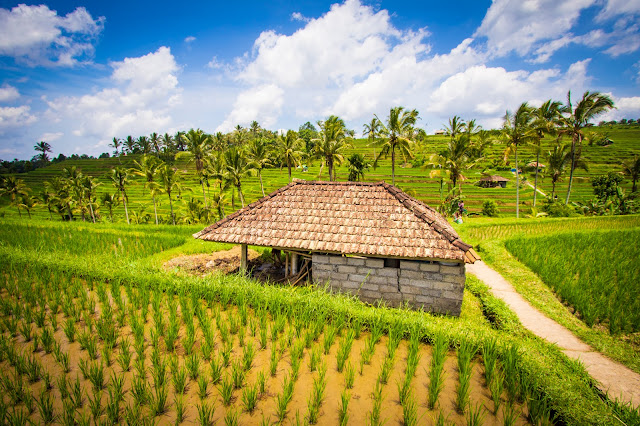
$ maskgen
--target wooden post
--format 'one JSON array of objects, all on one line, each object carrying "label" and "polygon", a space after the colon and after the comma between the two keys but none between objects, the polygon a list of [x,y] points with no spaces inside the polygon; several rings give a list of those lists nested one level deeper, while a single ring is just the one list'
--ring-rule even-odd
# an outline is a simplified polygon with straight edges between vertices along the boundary
[{"label": "wooden post", "polygon": [[294,252],[291,255],[291,273],[292,275],[296,275],[298,272],[298,254]]},{"label": "wooden post", "polygon": [[285,254],[285,273],[285,277],[288,277],[289,275],[289,254],[287,251]]},{"label": "wooden post", "polygon": [[247,244],[241,244],[241,260],[240,269],[243,273],[247,271],[248,248]]}]

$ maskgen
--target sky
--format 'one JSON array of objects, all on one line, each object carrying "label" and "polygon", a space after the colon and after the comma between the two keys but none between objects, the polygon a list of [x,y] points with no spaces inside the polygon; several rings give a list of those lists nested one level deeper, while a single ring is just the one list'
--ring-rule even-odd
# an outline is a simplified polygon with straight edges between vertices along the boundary
[{"label": "sky", "polygon": [[208,132],[230,131],[237,125],[248,126],[254,119],[269,130],[296,129],[308,120],[314,123],[335,113],[358,135],[375,114],[384,121],[391,107],[402,106],[420,111],[418,126],[432,134],[455,115],[476,121],[486,128],[498,128],[506,111],[516,109],[524,100],[536,106],[548,99],[565,101],[569,89],[576,100],[587,90],[608,93],[618,107],[599,119],[640,118],[640,0],[598,0],[390,1],[347,0],[340,3],[316,1],[257,1],[231,2],[209,1],[49,1],[45,3],[19,3],[0,0],[0,159],[31,159],[35,143],[46,140],[53,148],[53,153],[98,155],[111,150],[108,146],[112,139],[200,128]]}]

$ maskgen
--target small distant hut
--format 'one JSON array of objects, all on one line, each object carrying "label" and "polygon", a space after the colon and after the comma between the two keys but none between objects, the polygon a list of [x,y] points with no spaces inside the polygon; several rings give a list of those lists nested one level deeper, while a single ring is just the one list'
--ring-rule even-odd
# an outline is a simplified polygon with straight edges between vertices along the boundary
[{"label": "small distant hut", "polygon": [[381,300],[392,306],[406,305],[435,312],[459,315],[462,302],[465,279],[465,263],[472,263],[479,258],[471,247],[462,241],[446,219],[429,206],[411,197],[396,187],[385,183],[294,181],[197,233],[193,237],[205,240],[241,244],[242,264],[246,267],[247,245],[265,246],[287,254],[286,269],[295,275],[300,270],[309,269],[313,280],[321,284],[328,283],[333,290],[357,295],[361,300],[371,303]]},{"label": "small distant hut", "polygon": [[497,187],[506,188],[506,185],[509,180],[501,176],[497,175],[488,175],[490,176],[485,176],[481,178],[478,182],[479,186],[486,188],[495,188]]},{"label": "small distant hut", "polygon": [[539,172],[543,169],[547,167],[543,164],[534,161],[527,164],[527,167],[535,171],[536,169],[537,168]]},{"label": "small distant hut", "polygon": [[442,129],[439,129],[434,131],[434,135],[445,135],[446,133],[446,131]]}]

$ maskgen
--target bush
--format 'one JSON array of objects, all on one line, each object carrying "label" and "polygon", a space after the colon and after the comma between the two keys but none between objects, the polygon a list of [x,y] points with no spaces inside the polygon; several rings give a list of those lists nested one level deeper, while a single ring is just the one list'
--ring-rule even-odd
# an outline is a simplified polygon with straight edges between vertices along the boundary
[{"label": "bush", "polygon": [[499,211],[496,202],[492,200],[488,200],[483,203],[482,210],[482,214],[485,216],[492,217],[496,217],[499,215]]},{"label": "bush", "polygon": [[566,217],[579,216],[575,209],[570,206],[564,204],[560,202],[549,199],[547,199],[544,204],[543,209],[549,216],[554,217]]}]

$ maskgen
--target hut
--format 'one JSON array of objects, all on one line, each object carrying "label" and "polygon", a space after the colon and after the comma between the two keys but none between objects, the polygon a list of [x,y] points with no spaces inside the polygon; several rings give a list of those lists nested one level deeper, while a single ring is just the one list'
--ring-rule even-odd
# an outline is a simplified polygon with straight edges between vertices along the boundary
[{"label": "hut", "polygon": [[396,187],[383,182],[373,183],[351,182],[320,182],[296,180],[195,234],[195,238],[212,241],[241,244],[245,266],[247,245],[270,247],[288,254],[287,268],[294,274],[300,269],[308,269],[313,280],[321,284],[328,283],[332,290],[354,294],[364,301],[371,303],[381,300],[392,306],[407,305],[435,312],[459,315],[462,301],[465,281],[465,263],[472,263],[479,258],[470,245],[463,242],[448,222],[432,208],[406,194]]},{"label": "hut", "polygon": [[506,188],[506,184],[510,181],[502,176],[496,175],[483,176],[478,182],[478,185],[484,188],[495,188],[497,187]]},{"label": "hut", "polygon": [[534,171],[535,171],[537,168],[538,172],[542,172],[545,167],[546,169],[546,166],[544,164],[533,161],[533,162],[528,163],[527,166],[530,169]]}]

